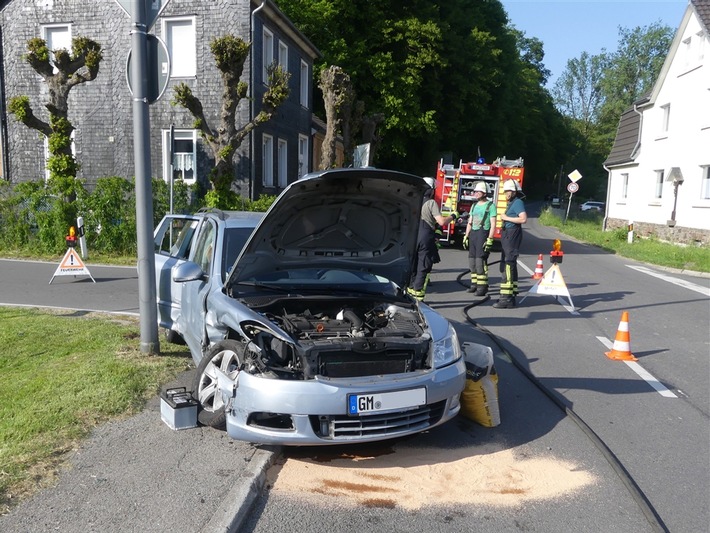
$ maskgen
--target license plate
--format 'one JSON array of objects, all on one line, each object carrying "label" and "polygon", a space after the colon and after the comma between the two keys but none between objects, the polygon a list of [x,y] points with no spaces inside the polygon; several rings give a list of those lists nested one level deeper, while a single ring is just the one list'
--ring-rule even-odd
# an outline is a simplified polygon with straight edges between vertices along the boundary
[{"label": "license plate", "polygon": [[409,390],[372,394],[352,394],[348,396],[348,414],[353,415],[364,414],[401,409],[415,408],[422,405],[426,404],[426,389],[423,388]]}]

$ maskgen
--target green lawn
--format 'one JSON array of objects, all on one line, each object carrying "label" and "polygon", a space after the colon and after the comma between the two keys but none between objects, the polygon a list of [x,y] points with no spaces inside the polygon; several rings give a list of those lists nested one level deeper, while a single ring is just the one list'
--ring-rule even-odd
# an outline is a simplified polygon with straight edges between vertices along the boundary
[{"label": "green lawn", "polygon": [[628,243],[626,228],[609,231],[602,231],[602,214],[597,212],[576,213],[565,222],[551,211],[546,209],[542,213],[539,220],[542,225],[557,227],[561,232],[576,239],[599,247],[607,251],[624,257],[659,266],[706,273],[710,272],[710,248],[697,246],[681,246],[652,239],[634,239],[633,243]]},{"label": "green lawn", "polygon": [[98,424],[107,420],[124,417],[140,411],[148,399],[158,394],[160,386],[191,366],[191,359],[184,347],[161,342],[164,353],[158,356],[142,354],[139,349],[140,334],[137,319],[95,314],[79,318],[72,312],[47,312],[23,308],[0,307],[0,393],[0,514],[34,491],[53,482],[57,467],[88,433]]}]

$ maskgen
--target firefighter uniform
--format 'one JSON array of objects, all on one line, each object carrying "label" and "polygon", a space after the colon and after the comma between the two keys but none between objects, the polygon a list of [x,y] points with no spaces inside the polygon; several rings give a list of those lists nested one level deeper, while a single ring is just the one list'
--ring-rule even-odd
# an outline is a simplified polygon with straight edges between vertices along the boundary
[{"label": "firefighter uniform", "polygon": [[425,296],[430,273],[434,265],[439,259],[436,230],[437,224],[446,225],[458,217],[457,213],[453,213],[448,217],[442,217],[440,209],[437,203],[432,197],[434,191],[431,187],[425,194],[424,200],[421,211],[416,255],[413,266],[413,275],[410,286],[407,290],[409,294],[422,302]]},{"label": "firefighter uniform", "polygon": [[469,255],[469,264],[471,280],[471,285],[467,292],[474,292],[476,296],[485,296],[488,291],[488,257],[493,243],[492,239],[495,228],[496,210],[492,202],[486,199],[487,189],[485,183],[479,182],[474,185],[474,196],[477,200],[470,212],[464,240],[464,245],[468,247]]},{"label": "firefighter uniform", "polygon": [[[518,278],[517,261],[522,240],[522,224],[528,219],[523,201],[518,196],[521,192],[517,183],[509,179],[504,185],[504,190],[508,201],[506,211],[502,217],[503,222],[501,230],[501,242],[502,252],[500,264],[501,280],[499,301],[493,306],[497,308],[514,308],[516,304],[515,297],[518,293]],[[519,221],[514,222],[506,218],[512,218]]]}]

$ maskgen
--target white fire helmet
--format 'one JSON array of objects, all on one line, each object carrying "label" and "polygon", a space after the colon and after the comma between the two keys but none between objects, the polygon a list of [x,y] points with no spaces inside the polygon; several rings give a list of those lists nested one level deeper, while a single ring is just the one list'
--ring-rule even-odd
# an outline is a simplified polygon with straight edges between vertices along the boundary
[{"label": "white fire helmet", "polygon": [[515,192],[519,192],[520,188],[518,184],[515,180],[511,179],[505,181],[503,188],[504,192],[510,191]]},{"label": "white fire helmet", "polygon": [[487,188],[485,183],[481,181],[474,183],[474,187],[473,191],[476,192],[481,192],[485,195],[488,193]]},{"label": "white fire helmet", "polygon": [[434,178],[430,177],[426,177],[422,179],[426,182],[425,183],[431,188],[434,188],[435,186],[435,182]]}]

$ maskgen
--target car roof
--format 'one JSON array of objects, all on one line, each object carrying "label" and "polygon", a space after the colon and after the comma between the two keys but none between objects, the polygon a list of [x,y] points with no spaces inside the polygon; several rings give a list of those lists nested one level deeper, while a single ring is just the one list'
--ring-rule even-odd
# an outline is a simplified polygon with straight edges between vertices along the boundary
[{"label": "car roof", "polygon": [[201,216],[211,218],[215,218],[222,222],[227,227],[255,227],[265,214],[264,212],[225,210],[221,210],[213,208],[202,208],[194,216]]}]

